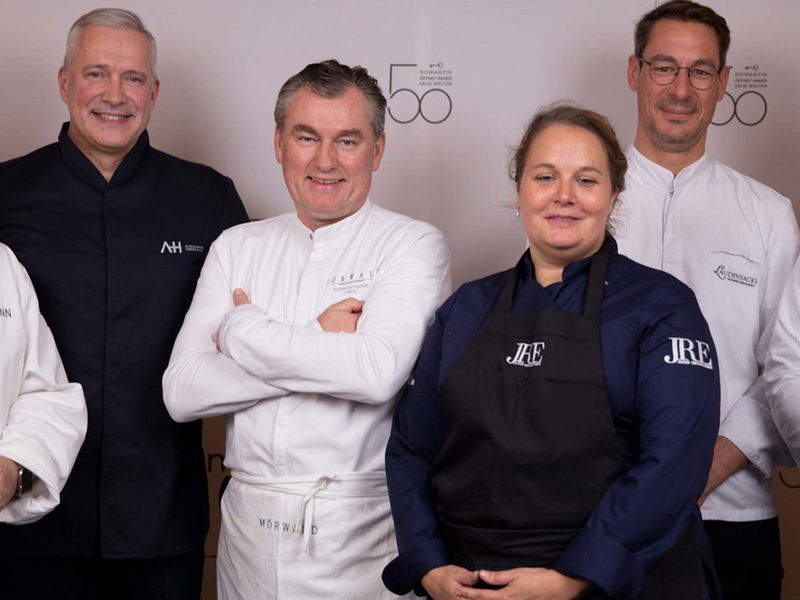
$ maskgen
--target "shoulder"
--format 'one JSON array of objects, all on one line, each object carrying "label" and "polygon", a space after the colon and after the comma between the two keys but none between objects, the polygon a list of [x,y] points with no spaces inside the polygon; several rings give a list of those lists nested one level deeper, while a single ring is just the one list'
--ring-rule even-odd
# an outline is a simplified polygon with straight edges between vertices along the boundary
[{"label": "shoulder", "polygon": [[150,149],[153,162],[163,171],[167,173],[172,177],[183,179],[189,179],[198,186],[209,185],[225,185],[231,179],[207,165],[182,159],[152,147]]},{"label": "shoulder", "polygon": [[416,237],[420,237],[431,236],[444,239],[443,233],[436,227],[426,222],[386,209],[375,204],[371,204],[368,209],[369,211],[367,218],[369,222],[369,228],[386,234],[395,235],[399,237],[411,234]]},{"label": "shoulder", "polygon": [[438,311],[438,315],[443,322],[453,318],[459,319],[471,315],[482,320],[483,316],[494,304],[504,284],[512,274],[513,268],[462,284],[445,302]]},{"label": "shoulder", "polygon": [[0,243],[0,264],[5,272],[13,271],[18,273],[24,271],[24,268],[18,260],[13,252],[9,247],[2,243]]},{"label": "shoulder", "polygon": [[230,227],[221,233],[213,245],[218,249],[227,248],[235,251],[251,244],[270,244],[274,238],[283,236],[293,231],[298,227],[295,213],[287,213],[276,217],[244,223]]},{"label": "shoulder", "polygon": [[791,209],[791,201],[770,187],[749,176],[742,173],[716,160],[709,159],[709,181],[710,185],[718,184],[728,187],[738,196],[757,205],[762,209],[773,210],[783,213],[787,209]]},{"label": "shoulder", "polygon": [[0,267],[2,267],[3,271],[6,272],[13,268],[17,262],[15,257],[13,253],[10,248],[4,244],[0,242]]},{"label": "shoulder", "polygon": [[0,162],[0,179],[2,179],[7,183],[13,183],[16,179],[26,184],[32,176],[38,177],[47,175],[46,167],[51,161],[59,159],[58,143],[52,143],[25,155],[14,158],[4,162]]},{"label": "shoulder", "polygon": [[26,270],[18,260],[11,249],[0,242],[0,296],[5,296],[6,292],[12,293],[12,297],[18,294],[33,294],[33,288]]},{"label": "shoulder", "polygon": [[695,295],[691,288],[670,274],[663,271],[645,266],[623,255],[617,254],[609,265],[607,295],[609,301],[617,301],[629,306],[633,310],[638,311],[640,318],[647,321],[672,314],[680,313],[694,319],[702,317]]}]

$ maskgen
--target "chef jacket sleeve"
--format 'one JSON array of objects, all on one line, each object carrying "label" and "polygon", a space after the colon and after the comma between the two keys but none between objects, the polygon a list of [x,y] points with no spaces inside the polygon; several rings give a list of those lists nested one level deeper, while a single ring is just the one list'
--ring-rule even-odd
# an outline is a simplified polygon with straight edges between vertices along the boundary
[{"label": "chef jacket sleeve", "polygon": [[400,245],[380,266],[374,282],[368,292],[355,333],[331,333],[323,331],[316,320],[304,325],[292,325],[272,320],[256,305],[244,305],[229,310],[218,331],[221,352],[261,381],[298,393],[322,393],[348,400],[373,404],[385,403],[395,396],[407,379],[434,311],[450,291],[449,254],[442,232],[433,227],[411,229],[400,240]]},{"label": "chef jacket sleeve", "polygon": [[[34,290],[26,272],[16,260],[12,260],[12,282],[19,291],[21,320],[24,330],[24,357],[17,397],[0,398],[0,406],[9,406],[4,428],[0,432],[0,454],[14,461],[38,477],[31,491],[19,499],[14,499],[0,511],[0,522],[23,524],[37,520],[58,505],[61,491],[70,473],[86,433],[87,415],[85,402],[81,386],[76,383],[68,383],[52,334],[40,313]],[[15,360],[15,350],[5,347],[0,354],[0,360]],[[2,364],[0,373],[8,373]],[[0,390],[6,390],[6,386],[0,385]]]},{"label": "chef jacket sleeve", "polygon": [[607,491],[583,528],[555,563],[554,568],[565,575],[583,577],[592,581],[612,597],[634,598],[642,584],[646,570],[656,559],[674,545],[692,512],[696,510],[696,501],[705,485],[715,442],[719,416],[719,381],[716,355],[708,328],[691,291],[686,286],[655,286],[641,306],[638,347],[630,349],[631,368],[635,370],[635,412],[640,448],[636,458],[627,470]]},{"label": "chef jacket sleeve", "polygon": [[220,232],[236,225],[248,222],[249,218],[232,180],[226,177],[226,189],[225,198],[223,202],[219,204],[220,215],[217,220]]},{"label": "chef jacket sleeve", "polygon": [[220,239],[212,245],[201,272],[193,299],[175,343],[168,367],[163,376],[163,394],[166,407],[173,419],[180,422],[229,413],[244,409],[263,399],[287,395],[287,391],[256,377],[217,349],[216,336],[221,321],[232,305],[233,288],[223,268],[220,253],[225,254],[224,240]]},{"label": "chef jacket sleeve", "polygon": [[[731,440],[765,478],[769,478],[775,464],[793,464],[793,460],[770,413],[763,376],[767,351],[772,335],[774,323],[780,300],[798,253],[798,228],[791,205],[786,201],[784,218],[775,220],[777,224],[766,242],[766,265],[762,272],[760,284],[759,332],[753,350],[758,368],[758,375],[746,393],[736,401],[720,425],[719,434]],[[744,345],[748,344],[749,340],[741,340]]]},{"label": "chef jacket sleeve", "polygon": [[800,261],[798,261],[792,273],[782,298],[775,323],[764,372],[768,401],[772,417],[796,464],[800,464]]},{"label": "chef jacket sleeve", "polygon": [[386,474],[399,554],[383,571],[383,581],[387,588],[397,594],[406,594],[415,588],[419,595],[423,593],[420,582],[422,576],[434,567],[450,564],[444,543],[438,532],[438,523],[430,480],[431,467],[442,446],[444,427],[438,393],[444,316],[450,311],[449,301],[437,312],[436,319],[426,337],[409,386],[397,406],[386,451]]}]

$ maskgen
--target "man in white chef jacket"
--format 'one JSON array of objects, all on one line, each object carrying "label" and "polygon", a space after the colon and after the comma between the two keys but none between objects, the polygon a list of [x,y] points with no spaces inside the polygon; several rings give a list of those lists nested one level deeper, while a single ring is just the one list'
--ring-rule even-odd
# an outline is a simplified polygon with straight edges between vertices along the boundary
[{"label": "man in white chef jacket", "polygon": [[699,501],[725,599],[779,599],[782,575],[777,511],[769,483],[773,464],[791,460],[771,419],[765,393],[764,366],[777,306],[798,251],[798,229],[790,201],[764,185],[705,155],[705,139],[717,103],[724,98],[730,70],[725,61],[731,35],[725,19],[708,7],[686,0],[674,0],[661,4],[642,17],[636,26],[634,54],[629,57],[627,76],[630,88],[637,93],[638,122],[634,144],[627,153],[629,166],[617,233],[620,252],[642,263],[669,272],[693,289],[718,349],[721,384],[721,423],[707,486]]},{"label": "man in white chef jacket", "polygon": [[222,528],[217,559],[219,599],[394,598],[381,584],[380,570],[397,554],[384,474],[384,453],[396,396],[407,379],[435,309],[450,291],[448,250],[442,233],[431,225],[382,209],[368,199],[372,173],[379,168],[385,145],[385,99],[375,79],[360,67],[351,68],[332,60],[308,66],[284,84],[276,102],[274,148],[297,212],[227,230],[212,246],[164,378],[164,399],[172,417],[180,421],[227,414],[226,464],[234,476],[222,499]]},{"label": "man in white chef jacket", "polygon": [[800,260],[792,272],[781,300],[767,357],[764,376],[766,383],[768,401],[773,419],[796,464],[800,465]]},{"label": "man in white chef jacket", "polygon": [[28,275],[7,247],[0,243],[0,522],[22,524],[35,521],[58,505],[61,491],[65,484],[85,435],[87,423],[86,408],[81,386],[76,383],[68,383],[52,334],[40,314],[37,299]]}]

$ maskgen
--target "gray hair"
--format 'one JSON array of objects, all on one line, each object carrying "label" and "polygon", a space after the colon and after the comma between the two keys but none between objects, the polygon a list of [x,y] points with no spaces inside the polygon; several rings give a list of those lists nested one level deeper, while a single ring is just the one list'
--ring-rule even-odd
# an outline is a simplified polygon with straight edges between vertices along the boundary
[{"label": "gray hair", "polygon": [[151,67],[155,78],[157,57],[156,41],[153,35],[145,26],[139,16],[128,10],[116,8],[100,8],[91,11],[78,18],[70,29],[67,37],[64,67],[68,68],[70,57],[83,30],[90,26],[105,26],[134,31],[145,35],[149,42]]},{"label": "gray hair", "polygon": [[372,129],[376,139],[383,133],[385,124],[386,100],[375,78],[369,75],[366,69],[360,66],[350,67],[335,60],[328,60],[324,62],[309,64],[301,71],[287,80],[279,91],[274,112],[275,123],[279,131],[283,131],[289,105],[295,93],[304,87],[318,95],[327,98],[337,98],[342,96],[350,87],[354,87],[363,93],[370,108]]}]

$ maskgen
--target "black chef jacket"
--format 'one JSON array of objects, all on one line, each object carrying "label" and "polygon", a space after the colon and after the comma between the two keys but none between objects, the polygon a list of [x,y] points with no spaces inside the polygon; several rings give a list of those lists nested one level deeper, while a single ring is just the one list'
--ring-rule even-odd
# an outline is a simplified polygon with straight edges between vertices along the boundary
[{"label": "black chef jacket", "polygon": [[232,181],[206,166],[188,162],[151,148],[145,131],[108,182],[69,138],[64,124],[57,142],[25,156],[0,164],[0,240],[12,248],[31,276],[45,317],[55,337],[69,380],[83,384],[89,415],[88,434],[62,495],[60,506],[38,522],[22,527],[0,525],[0,554],[28,556],[101,556],[107,558],[154,558],[190,552],[202,544],[208,527],[207,492],[200,422],[177,424],[169,416],[162,401],[161,380],[176,336],[193,295],[197,277],[211,243],[223,229],[248,219]]}]

